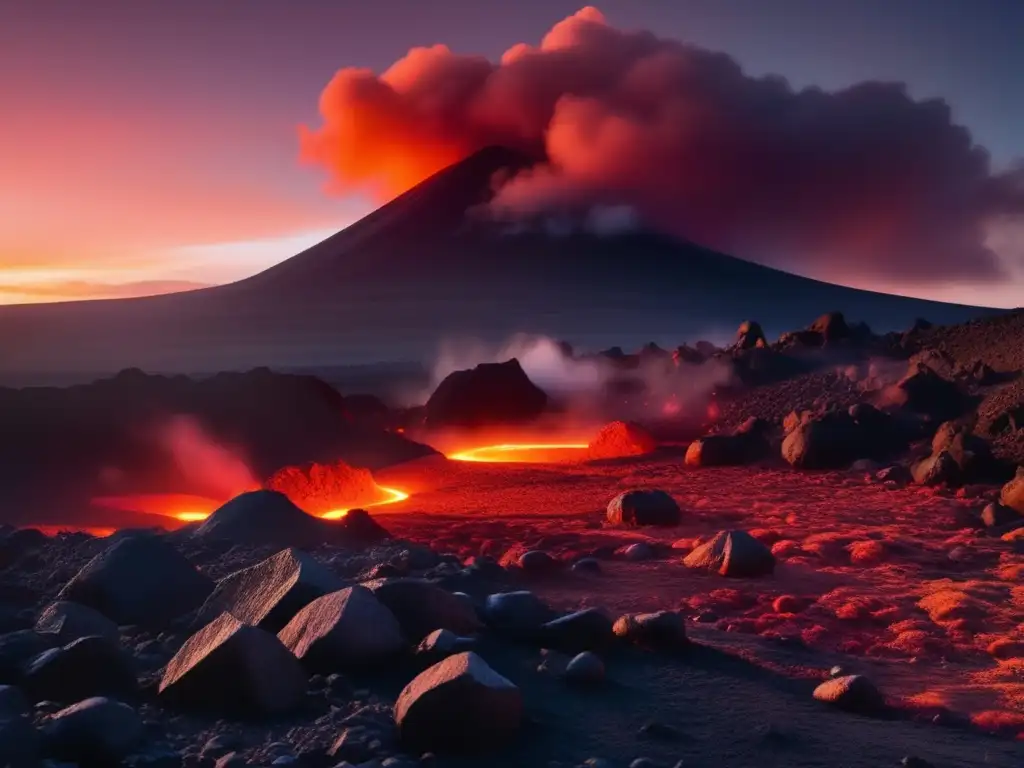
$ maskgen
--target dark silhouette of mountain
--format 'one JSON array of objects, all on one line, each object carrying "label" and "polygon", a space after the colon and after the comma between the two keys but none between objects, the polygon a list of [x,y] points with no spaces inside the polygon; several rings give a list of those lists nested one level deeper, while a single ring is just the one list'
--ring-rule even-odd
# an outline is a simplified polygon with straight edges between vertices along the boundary
[{"label": "dark silhouette of mountain", "polygon": [[502,148],[489,148],[447,168],[341,232],[265,272],[230,285],[156,297],[0,307],[0,376],[17,372],[110,372],[129,366],[168,371],[212,371],[257,366],[310,366],[434,358],[441,339],[457,337],[499,342],[518,332],[541,333],[568,340],[579,348],[634,347],[652,340],[666,347],[708,336],[728,337],[745,318],[758,319],[769,335],[803,327],[824,311],[841,310],[849,319],[866,321],[877,331],[903,329],[919,316],[940,323],[959,322],[994,310],[917,300],[851,289],[788,274],[651,232],[628,232],[602,236],[581,230],[558,236],[537,228],[517,233],[471,214],[488,199],[495,175],[528,166],[529,158]]}]

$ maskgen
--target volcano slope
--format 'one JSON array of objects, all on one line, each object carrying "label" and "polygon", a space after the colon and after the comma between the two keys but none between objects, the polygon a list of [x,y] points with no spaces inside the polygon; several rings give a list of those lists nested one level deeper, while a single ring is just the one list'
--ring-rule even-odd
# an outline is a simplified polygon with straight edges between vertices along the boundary
[{"label": "volcano slope", "polygon": [[649,340],[654,327],[660,344],[727,333],[746,317],[758,317],[770,334],[802,324],[828,306],[884,331],[908,327],[917,316],[944,323],[965,321],[985,310],[853,290],[787,274],[654,233],[638,231],[599,236],[584,230],[555,235],[542,228],[509,230],[474,214],[487,201],[495,174],[525,166],[530,160],[507,150],[491,147],[447,168],[329,239],[258,275],[230,285],[173,295],[133,299],[0,307],[0,375],[46,378],[58,374],[107,374],[130,366],[155,371],[194,372],[269,366],[308,366],[422,359],[433,354],[442,339],[472,337],[495,344],[524,331],[564,338],[583,348],[617,344],[630,349]]}]

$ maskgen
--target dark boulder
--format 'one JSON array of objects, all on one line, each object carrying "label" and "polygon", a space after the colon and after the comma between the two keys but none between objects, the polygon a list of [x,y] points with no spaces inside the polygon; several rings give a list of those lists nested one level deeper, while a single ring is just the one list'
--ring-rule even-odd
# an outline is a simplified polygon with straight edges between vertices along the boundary
[{"label": "dark boulder", "polygon": [[1024,515],[1009,507],[997,502],[991,502],[984,507],[980,515],[980,521],[985,527],[992,528],[1001,528],[1019,523],[1024,524]]},{"label": "dark boulder", "polygon": [[957,417],[966,408],[968,401],[956,384],[939,375],[930,367],[922,363],[911,364],[907,373],[895,384],[882,392],[879,404],[888,407],[895,406],[904,408],[915,413],[927,415],[935,419],[948,419]]},{"label": "dark boulder", "polygon": [[42,729],[44,751],[55,759],[83,766],[102,766],[117,765],[141,745],[144,735],[144,726],[142,720],[133,708],[124,703],[101,697],[94,697],[79,702],[57,712]]},{"label": "dark boulder", "polygon": [[480,630],[483,625],[472,606],[456,595],[424,579],[408,578],[377,579],[364,584],[397,618],[407,639],[416,644],[435,629],[447,629],[461,636],[471,635]]},{"label": "dark boulder", "polygon": [[675,500],[666,492],[659,490],[641,490],[637,489],[621,493],[611,500],[608,505],[606,515],[609,523],[628,527],[653,526],[671,527],[679,525],[681,518],[681,511]]},{"label": "dark boulder", "polygon": [[40,654],[54,647],[55,642],[50,635],[42,635],[32,630],[25,629],[0,635],[0,685],[18,685],[22,683],[24,670],[29,662]]},{"label": "dark boulder", "polygon": [[764,435],[767,426],[760,420],[754,418],[746,420],[732,435],[712,435],[701,438],[691,443],[685,455],[684,463],[690,466],[734,466],[746,464],[763,458],[769,452],[769,445]]},{"label": "dark boulder", "polygon": [[546,409],[548,396],[530,380],[518,361],[514,358],[502,363],[483,363],[472,369],[453,372],[440,383],[426,403],[426,426],[431,428],[444,427],[475,427],[499,424],[521,424],[535,419]]},{"label": "dark boulder", "polygon": [[610,645],[614,638],[613,622],[602,609],[588,608],[565,615],[550,621],[540,627],[539,636],[540,642],[546,647],[566,652],[594,651],[601,650]]},{"label": "dark boulder", "polygon": [[747,320],[740,325],[737,331],[734,343],[734,348],[742,350],[760,347],[767,347],[767,340],[761,327],[757,321]]},{"label": "dark boulder", "polygon": [[613,633],[621,640],[641,647],[663,651],[676,651],[686,647],[689,643],[686,633],[685,622],[679,613],[671,611],[660,611],[655,613],[641,614],[628,614],[620,617],[613,625]]},{"label": "dark boulder", "polygon": [[831,412],[821,416],[804,421],[794,428],[785,438],[782,444],[782,456],[791,466],[802,469],[831,469],[843,467],[869,453],[864,433],[847,413]]},{"label": "dark boulder", "polygon": [[1024,514],[1024,466],[1017,469],[1015,477],[1005,484],[1001,490],[1000,501],[1006,506],[1016,511],[1021,514]]},{"label": "dark boulder", "polygon": [[824,682],[814,690],[813,697],[817,700],[847,711],[867,715],[879,714],[885,707],[884,697],[869,679],[860,675],[850,675],[842,677],[835,677]]},{"label": "dark boulder", "polygon": [[988,441],[974,433],[972,424],[952,421],[948,421],[940,425],[932,440],[932,454],[936,455],[944,451],[949,453],[959,468],[959,480],[965,484],[991,482],[1005,479],[1007,469],[997,460]]},{"label": "dark boulder", "polygon": [[483,616],[490,626],[508,635],[523,638],[533,638],[544,624],[555,618],[556,614],[546,603],[530,591],[523,590],[519,591],[493,594],[487,597],[483,609]]},{"label": "dark boulder", "polygon": [[39,616],[34,628],[36,632],[51,637],[55,644],[65,645],[77,639],[89,636],[102,636],[116,643],[120,640],[118,626],[105,616],[92,608],[69,601],[57,601],[46,607]]},{"label": "dark boulder", "polygon": [[159,696],[167,705],[185,710],[232,716],[262,716],[279,714],[295,709],[305,699],[307,674],[298,660],[275,635],[253,626],[243,624],[226,612],[188,639],[166,667],[159,688]]},{"label": "dark boulder", "polygon": [[295,549],[286,549],[257,564],[227,576],[220,580],[202,607],[195,622],[197,626],[205,625],[225,612],[229,613],[241,622],[275,632],[282,628],[305,606],[319,597],[343,588],[344,584],[338,576],[307,554]]},{"label": "dark boulder", "polygon": [[770,549],[744,531],[740,530],[720,531],[709,541],[697,547],[687,555],[683,562],[687,567],[707,571],[729,577],[752,578],[771,574],[775,566],[775,558]]},{"label": "dark boulder", "polygon": [[147,626],[163,625],[201,605],[213,589],[213,582],[203,575],[163,539],[155,536],[138,536],[120,540],[88,562],[64,588],[57,598],[75,602],[91,607],[121,625],[133,624]]},{"label": "dark boulder", "polygon": [[842,313],[837,311],[833,311],[825,314],[816,319],[808,328],[807,330],[820,334],[825,343],[830,343],[843,340],[849,338],[852,333]]},{"label": "dark boulder", "polygon": [[68,703],[94,696],[131,697],[138,691],[138,685],[133,658],[115,642],[105,637],[93,636],[79,639],[63,647],[47,650],[31,661],[24,673],[23,688],[34,701],[47,700]]},{"label": "dark boulder", "polygon": [[493,751],[507,745],[517,733],[521,725],[523,714],[522,695],[517,687],[495,671],[480,657],[472,652],[465,652],[447,658],[421,673],[402,690],[395,705],[394,716],[403,746],[418,753],[429,751],[437,753],[477,753]]},{"label": "dark boulder", "polygon": [[405,646],[400,624],[391,611],[368,590],[360,586],[354,586],[319,597],[304,607],[279,633],[278,638],[303,664],[308,670],[327,673],[354,668],[359,669],[379,664],[395,657]]},{"label": "dark boulder", "polygon": [[21,714],[9,717],[0,716],[0,764],[6,768],[36,768],[40,765],[39,758],[40,746],[38,734],[29,718]]},{"label": "dark boulder", "polygon": [[241,494],[227,502],[211,514],[194,533],[195,537],[220,540],[253,546],[286,546],[310,549],[332,540],[339,531],[331,523],[308,514],[298,507],[284,493],[268,490],[259,490]]}]

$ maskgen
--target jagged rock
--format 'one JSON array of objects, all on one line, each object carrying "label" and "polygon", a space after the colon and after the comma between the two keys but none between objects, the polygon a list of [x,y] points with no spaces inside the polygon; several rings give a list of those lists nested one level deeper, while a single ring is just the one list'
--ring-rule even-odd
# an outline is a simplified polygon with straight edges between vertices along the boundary
[{"label": "jagged rock", "polygon": [[655,613],[625,615],[616,620],[613,626],[613,632],[619,638],[632,644],[657,650],[678,650],[688,645],[684,620],[680,614],[670,611],[660,611]]},{"label": "jagged rock", "polygon": [[547,647],[574,652],[593,650],[600,650],[610,645],[614,638],[613,621],[599,608],[588,608],[548,621],[539,628],[538,638]]},{"label": "jagged rock", "polygon": [[320,672],[331,672],[355,667],[360,668],[380,663],[394,657],[406,646],[398,620],[367,588],[355,586],[325,595],[304,606],[279,634],[280,641],[310,670]]},{"label": "jagged rock", "polygon": [[589,459],[605,459],[646,455],[656,450],[657,443],[652,435],[645,429],[636,423],[621,421],[614,421],[604,426],[589,445],[587,455]]},{"label": "jagged rock", "polygon": [[133,708],[124,703],[101,697],[94,697],[79,702],[57,712],[43,728],[43,740],[46,753],[59,760],[82,765],[115,765],[138,748],[143,739],[144,729],[142,720]]},{"label": "jagged rock", "polygon": [[619,494],[609,502],[607,509],[607,519],[612,525],[635,526],[664,526],[669,527],[679,525],[681,518],[681,511],[675,500],[666,492],[659,490],[631,490]]},{"label": "jagged rock", "polygon": [[35,657],[54,646],[54,640],[49,636],[40,635],[33,630],[21,630],[0,635],[0,684],[20,685],[23,680],[23,672],[26,665]]},{"label": "jagged rock", "polygon": [[77,639],[89,636],[101,636],[118,643],[120,639],[118,626],[105,616],[91,608],[71,601],[57,601],[47,606],[40,615],[34,628],[37,633],[50,636],[56,644],[65,645]]},{"label": "jagged rock", "polygon": [[435,629],[447,629],[461,636],[473,635],[483,627],[472,606],[450,592],[422,579],[406,578],[376,580],[363,583],[397,618],[407,639],[416,644]]},{"label": "jagged rock", "polygon": [[0,764],[6,768],[36,768],[39,764],[40,741],[38,734],[29,718],[21,714],[8,717],[0,716]]},{"label": "jagged rock", "polygon": [[966,399],[955,384],[943,378],[930,367],[922,363],[912,363],[906,375],[898,383],[882,392],[882,402],[886,405],[903,407],[914,412],[928,415],[936,419],[947,419],[957,417],[964,407]]},{"label": "jagged rock", "polygon": [[845,466],[858,458],[863,458],[867,450],[863,439],[864,435],[852,418],[846,413],[830,413],[800,423],[786,436],[782,444],[782,456],[791,466],[802,469],[831,469]]},{"label": "jagged rock", "polygon": [[1024,524],[1024,516],[1011,508],[997,502],[991,502],[984,507],[981,513],[980,519],[983,525],[990,528],[998,528],[1020,522]]},{"label": "jagged rock", "polygon": [[567,681],[582,684],[592,684],[602,682],[605,678],[605,666],[602,660],[595,654],[585,650],[570,660],[565,669],[565,677]]},{"label": "jagged rock", "polygon": [[497,424],[521,424],[537,418],[546,408],[548,399],[546,394],[531,381],[517,360],[513,358],[502,363],[483,363],[470,370],[455,371],[447,376],[432,393],[425,406],[426,427],[474,427]]},{"label": "jagged rock", "polygon": [[834,677],[822,683],[814,690],[813,695],[815,699],[832,705],[847,711],[863,714],[876,714],[885,707],[884,697],[870,680],[860,675],[850,675],[841,677]]},{"label": "jagged rock", "polygon": [[156,536],[141,536],[121,540],[89,561],[59,594],[58,599],[76,602],[95,609],[118,624],[157,626],[165,624],[202,604],[213,589],[213,582],[202,574],[166,542]]},{"label": "jagged rock", "polygon": [[483,609],[483,615],[489,625],[498,630],[514,636],[533,636],[546,623],[555,617],[555,612],[543,601],[530,591],[519,591],[493,594],[487,597]]},{"label": "jagged rock", "polygon": [[229,575],[219,581],[213,592],[203,605],[195,622],[196,626],[203,626],[225,612],[229,613],[241,622],[276,632],[286,625],[302,608],[317,598],[343,588],[344,584],[340,578],[308,554],[292,548],[284,550],[257,564]]},{"label": "jagged rock", "polygon": [[749,578],[772,574],[775,564],[775,558],[770,549],[744,531],[740,530],[720,531],[709,541],[697,547],[687,555],[683,562],[687,567],[705,570],[725,576],[745,578]]},{"label": "jagged rock", "polygon": [[95,696],[131,697],[137,692],[138,686],[133,659],[118,643],[106,637],[92,636],[78,639],[63,647],[46,650],[32,661],[25,670],[23,686],[34,701],[48,700],[64,703],[72,702]]},{"label": "jagged rock", "polygon": [[395,704],[394,715],[403,745],[419,752],[451,753],[492,751],[506,745],[519,731],[523,714],[522,696],[518,688],[491,668],[481,657],[470,651],[452,656],[425,670],[404,688]]},{"label": "jagged rock", "polygon": [[960,467],[948,451],[941,451],[917,462],[910,468],[914,480],[917,484],[929,486],[946,485],[956,485],[962,479]]},{"label": "jagged rock", "polygon": [[767,346],[767,340],[760,325],[757,321],[747,320],[742,323],[737,330],[733,348],[742,350]]},{"label": "jagged rock", "polygon": [[188,639],[167,665],[159,687],[159,694],[165,702],[177,708],[228,715],[272,715],[289,711],[300,705],[305,696],[307,675],[300,663],[275,635],[253,626],[243,624],[226,612]]},{"label": "jagged rock", "polygon": [[842,313],[837,311],[833,311],[825,314],[816,319],[807,329],[820,334],[824,342],[828,343],[845,339],[851,336],[851,331]]},{"label": "jagged rock", "polygon": [[337,537],[340,530],[331,523],[308,514],[298,507],[282,492],[267,490],[258,490],[241,494],[230,500],[213,512],[194,533],[195,537],[214,539],[255,546],[280,546],[304,548],[312,548]]},{"label": "jagged rock", "polygon": [[1015,477],[1005,484],[1001,490],[1000,499],[1002,504],[1024,515],[1024,467],[1018,467]]}]

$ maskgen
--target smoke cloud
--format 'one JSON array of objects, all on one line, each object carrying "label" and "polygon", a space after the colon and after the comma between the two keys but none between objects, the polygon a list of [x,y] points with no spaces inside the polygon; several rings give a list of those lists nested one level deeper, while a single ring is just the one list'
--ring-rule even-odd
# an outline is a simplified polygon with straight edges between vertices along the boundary
[{"label": "smoke cloud", "polygon": [[231,498],[240,493],[259,488],[261,484],[253,474],[240,451],[219,443],[206,432],[198,420],[190,416],[179,415],[172,418],[159,430],[158,437],[159,444],[171,458],[179,475],[189,486],[216,498]]},{"label": "smoke cloud", "polygon": [[362,69],[340,69],[320,96],[321,127],[300,129],[301,157],[328,170],[334,192],[371,191],[384,199],[400,193],[432,173],[487,145],[501,144],[544,156],[547,160],[509,179],[498,191],[491,210],[502,219],[555,211],[630,211],[613,222],[634,224],[634,219],[701,244],[818,277],[856,282],[990,280],[1006,274],[990,230],[995,222],[1019,221],[1024,209],[1024,168],[993,174],[987,151],[974,143],[968,129],[953,122],[949,106],[940,99],[914,100],[900,83],[866,82],[839,91],[795,90],[781,77],[751,77],[729,56],[641,31],[617,30],[589,6],[552,27],[538,46],[514,45],[497,61],[455,53],[442,45],[413,49],[381,75]]}]

